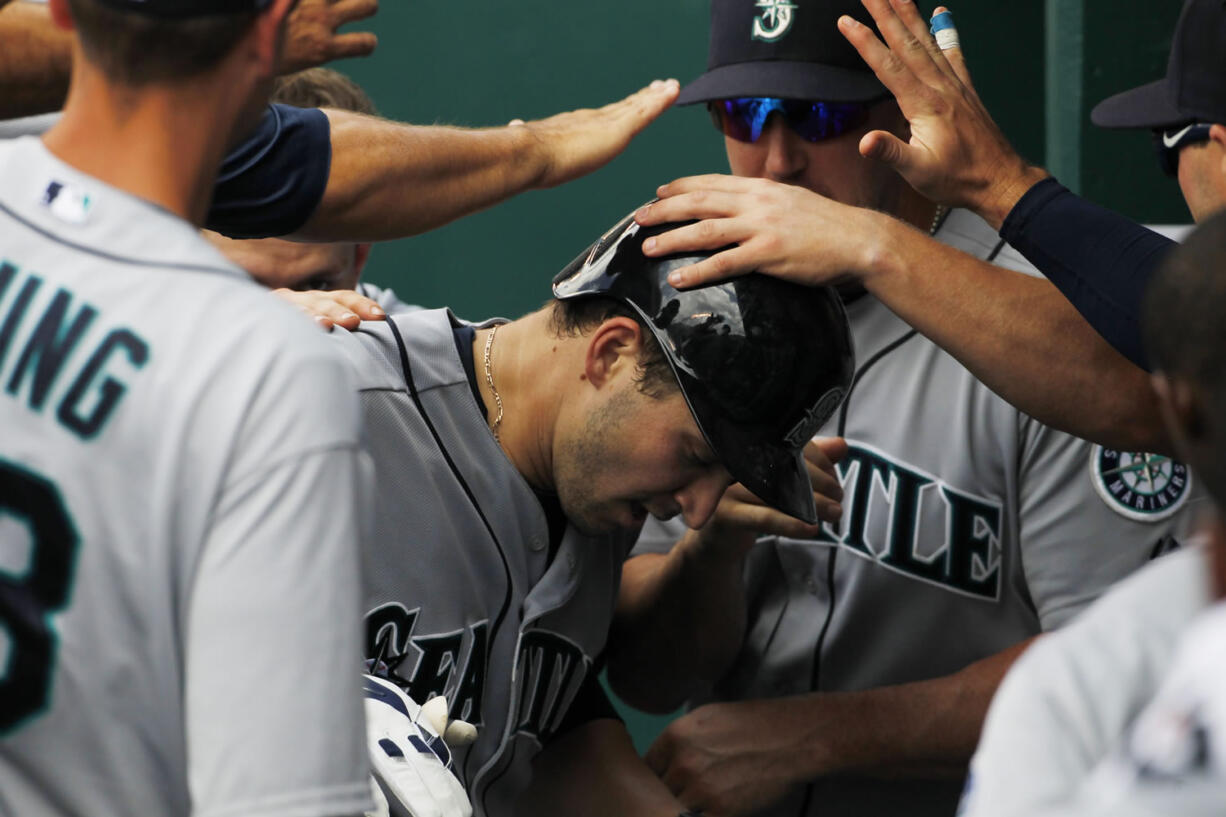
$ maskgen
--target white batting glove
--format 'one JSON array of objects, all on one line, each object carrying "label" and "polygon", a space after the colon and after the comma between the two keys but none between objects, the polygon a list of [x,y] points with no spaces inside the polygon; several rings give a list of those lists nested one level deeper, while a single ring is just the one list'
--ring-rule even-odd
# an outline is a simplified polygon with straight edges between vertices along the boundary
[{"label": "white batting glove", "polygon": [[[368,817],[472,817],[472,808],[461,783],[451,770],[451,752],[442,735],[448,731],[446,701],[442,698],[434,698],[424,707],[418,705],[395,685],[371,675],[363,675],[367,724],[368,750],[373,770],[376,808]],[[458,720],[458,735],[475,734],[475,728]]]}]

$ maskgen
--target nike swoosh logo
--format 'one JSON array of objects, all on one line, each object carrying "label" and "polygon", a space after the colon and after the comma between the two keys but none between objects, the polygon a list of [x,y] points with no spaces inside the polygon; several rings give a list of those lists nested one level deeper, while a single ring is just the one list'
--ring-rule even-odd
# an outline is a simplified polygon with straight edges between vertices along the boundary
[{"label": "nike swoosh logo", "polygon": [[1162,136],[1162,140],[1165,147],[1169,149],[1174,148],[1182,137],[1194,126],[1189,124],[1172,136],[1167,135],[1164,131]]}]

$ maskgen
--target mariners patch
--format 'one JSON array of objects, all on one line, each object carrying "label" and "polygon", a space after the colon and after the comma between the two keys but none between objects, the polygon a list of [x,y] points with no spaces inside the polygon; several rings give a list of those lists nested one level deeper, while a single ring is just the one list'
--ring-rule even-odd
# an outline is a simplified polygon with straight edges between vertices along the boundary
[{"label": "mariners patch", "polygon": [[1098,494],[1111,509],[1128,518],[1144,522],[1154,522],[1168,518],[1183,506],[1190,492],[1192,478],[1188,467],[1183,463],[1166,456],[1141,452],[1129,452],[1094,446],[1090,455],[1091,479]]},{"label": "mariners patch", "polygon": [[768,42],[773,42],[781,38],[790,29],[793,19],[793,12],[798,6],[789,0],[757,0],[755,7],[762,9],[761,13],[753,18],[752,33],[753,39]]}]

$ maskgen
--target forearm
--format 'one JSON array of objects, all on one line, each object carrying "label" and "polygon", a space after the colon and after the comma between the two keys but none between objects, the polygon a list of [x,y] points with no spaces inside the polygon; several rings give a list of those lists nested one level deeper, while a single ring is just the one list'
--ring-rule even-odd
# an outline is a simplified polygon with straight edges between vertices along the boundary
[{"label": "forearm", "polygon": [[1165,452],[1170,447],[1146,373],[1117,353],[1049,281],[994,266],[931,239],[903,223],[875,214],[877,238],[864,262],[866,287],[901,317],[955,357],[992,390],[1029,415],[1046,424],[1110,447]]},{"label": "forearm", "polygon": [[795,755],[803,765],[798,783],[834,774],[876,777],[930,777],[963,774],[976,746],[991,698],[1009,667],[1031,642],[1027,641],[975,663],[952,675],[930,680],[855,692],[818,693],[797,697],[796,722],[803,724]]},{"label": "forearm", "polygon": [[407,125],[343,111],[327,110],[331,131],[333,160],[321,205],[297,236],[313,240],[384,240],[419,234],[506,199],[539,183],[547,169],[544,153],[529,127],[519,126],[474,130],[447,127]]},{"label": "forearm", "polygon": [[1175,243],[1123,216],[1079,198],[1051,179],[1030,189],[1018,202],[1000,228],[1001,235],[1053,282],[1085,318],[1112,345],[1137,366],[1147,367],[1140,331],[1141,302],[1150,277]]},{"label": "forearm", "polygon": [[0,119],[34,115],[59,110],[66,96],[72,61],[72,33],[57,28],[52,22],[46,4],[16,2],[6,5],[0,1],[0,43],[4,44],[0,52]]},{"label": "forearm", "polygon": [[637,755],[624,726],[618,721],[605,719],[589,722],[559,737],[545,747],[533,762],[532,781],[516,805],[516,815],[522,817],[572,817],[576,815],[595,817],[674,817],[684,809],[678,801]]},{"label": "forearm", "polygon": [[608,677],[613,688],[632,705],[649,712],[669,713],[686,700],[700,684],[716,679],[734,658],[744,635],[745,605],[741,576],[744,552],[754,539],[741,534],[725,548],[702,546],[698,534],[691,531],[667,554],[645,554],[629,560],[624,567],[620,594],[609,644]]}]

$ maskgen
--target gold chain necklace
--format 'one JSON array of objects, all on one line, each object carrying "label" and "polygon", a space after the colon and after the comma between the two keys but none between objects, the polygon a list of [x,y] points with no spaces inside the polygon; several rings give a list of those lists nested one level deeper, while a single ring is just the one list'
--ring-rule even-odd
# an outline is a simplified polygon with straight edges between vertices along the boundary
[{"label": "gold chain necklace", "polygon": [[929,232],[929,236],[935,236],[940,226],[942,220],[948,211],[948,208],[942,204],[938,204],[935,209]]},{"label": "gold chain necklace", "polygon": [[495,336],[500,324],[495,324],[491,329],[484,347],[484,371],[486,381],[493,395],[497,408],[497,412],[492,424],[491,429],[496,441],[500,442],[499,427],[503,418],[503,402],[494,384],[492,376],[491,351]]}]

